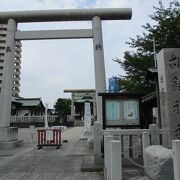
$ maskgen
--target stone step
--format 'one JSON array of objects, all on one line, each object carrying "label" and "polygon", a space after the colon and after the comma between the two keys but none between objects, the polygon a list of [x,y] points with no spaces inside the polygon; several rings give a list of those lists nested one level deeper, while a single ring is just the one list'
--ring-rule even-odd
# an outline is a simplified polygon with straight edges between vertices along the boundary
[{"label": "stone step", "polygon": [[84,126],[84,121],[79,121],[81,120],[77,121],[79,120],[75,120],[75,126]]}]

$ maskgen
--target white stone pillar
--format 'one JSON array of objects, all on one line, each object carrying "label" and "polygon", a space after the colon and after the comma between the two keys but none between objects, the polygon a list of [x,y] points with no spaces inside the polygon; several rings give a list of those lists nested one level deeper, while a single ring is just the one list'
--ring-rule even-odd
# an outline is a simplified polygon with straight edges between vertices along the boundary
[{"label": "white stone pillar", "polygon": [[153,124],[149,125],[149,127],[151,135],[151,145],[159,145],[160,143],[160,138],[159,129],[157,124]]},{"label": "white stone pillar", "polygon": [[113,140],[113,136],[111,135],[107,135],[105,141],[105,147],[104,145],[105,151],[105,160],[106,158],[105,162],[106,174],[107,180],[111,180],[111,146],[110,142]]},{"label": "white stone pillar", "polygon": [[49,128],[48,124],[48,120],[47,115],[48,117],[48,111],[47,113],[48,109],[48,104],[46,104],[45,107],[45,129],[48,129]]},{"label": "white stone pillar", "polygon": [[111,163],[111,176],[110,180],[122,180],[122,163],[121,148],[121,141],[115,140],[114,140],[110,142],[111,153],[110,157],[111,161],[110,165]]},{"label": "white stone pillar", "polygon": [[74,93],[72,93],[71,107],[71,121],[73,117],[73,120],[75,120],[75,115],[74,102]]},{"label": "white stone pillar", "polygon": [[143,132],[142,135],[142,143],[143,157],[143,161],[145,159],[144,156],[144,152],[146,147],[150,146],[150,134],[147,132]]},{"label": "white stone pillar", "polygon": [[101,154],[102,154],[101,152],[102,138],[103,140],[102,136],[103,138],[102,131],[102,126],[99,122],[95,121],[97,122],[94,122],[93,130],[94,142],[94,160],[95,164],[101,165],[103,164],[103,160]]},{"label": "white stone pillar", "polygon": [[94,94],[93,97],[93,115],[95,119],[97,115],[96,110],[96,99]]},{"label": "white stone pillar", "polygon": [[[112,139],[113,141],[113,136],[108,133],[105,133],[104,136],[104,165],[105,175],[107,178],[107,168],[110,167],[109,161],[110,159],[109,160],[110,156],[109,152],[110,154],[109,150],[110,152],[109,144]],[[109,163],[109,167],[108,165]]]},{"label": "white stone pillar", "polygon": [[146,147],[150,146],[150,134],[147,132],[143,132],[142,135],[142,141],[143,151]]},{"label": "white stone pillar", "polygon": [[16,29],[17,31],[17,24],[15,20],[11,19],[8,20],[7,32],[5,50],[5,54],[3,70],[2,86],[0,94],[0,127],[9,127],[10,125],[11,108],[12,96],[13,78],[14,69],[15,57],[15,38],[14,40]]},{"label": "white stone pillar", "polygon": [[106,92],[106,86],[105,69],[104,59],[103,44],[102,31],[101,24],[101,20],[99,17],[95,16],[92,20],[93,36],[93,42],[94,56],[94,60],[95,78],[96,96],[97,117],[97,121],[102,124],[102,97],[98,96],[98,93],[101,93]]},{"label": "white stone pillar", "polygon": [[173,154],[173,158],[174,172],[174,180],[180,180],[180,140],[173,140],[172,142]]}]

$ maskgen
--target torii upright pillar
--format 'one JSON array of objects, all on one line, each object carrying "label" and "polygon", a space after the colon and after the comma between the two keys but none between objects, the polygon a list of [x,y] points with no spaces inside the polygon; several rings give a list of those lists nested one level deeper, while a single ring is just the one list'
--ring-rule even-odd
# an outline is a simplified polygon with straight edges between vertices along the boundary
[{"label": "torii upright pillar", "polygon": [[72,92],[71,98],[72,96],[71,103],[71,120],[75,121],[75,112],[74,99],[74,93]]},{"label": "torii upright pillar", "polygon": [[102,133],[102,97],[98,96],[98,93],[101,93],[106,92],[106,86],[105,69],[104,58],[103,43],[102,32],[101,21],[100,17],[96,16],[92,18],[93,37],[93,41],[94,55],[94,59],[95,79],[96,95],[97,115],[97,122],[94,123],[93,134],[94,132],[94,159],[96,164],[102,164],[101,149]]},{"label": "torii upright pillar", "polygon": [[0,143],[0,148],[3,149],[9,148],[13,147],[17,145],[18,132],[17,128],[10,127],[11,106],[12,98],[12,91],[13,79],[15,55],[15,33],[17,29],[17,24],[15,20],[14,19],[10,19],[8,20],[7,31],[6,41],[5,50],[4,65],[1,91],[0,94]]},{"label": "torii upright pillar", "polygon": [[102,97],[97,95],[100,93],[106,92],[106,84],[105,71],[104,56],[103,43],[102,32],[101,21],[100,17],[96,16],[92,19],[93,35],[93,40],[94,56],[94,60],[95,78],[96,95],[97,109],[97,120],[101,125],[102,123]]}]

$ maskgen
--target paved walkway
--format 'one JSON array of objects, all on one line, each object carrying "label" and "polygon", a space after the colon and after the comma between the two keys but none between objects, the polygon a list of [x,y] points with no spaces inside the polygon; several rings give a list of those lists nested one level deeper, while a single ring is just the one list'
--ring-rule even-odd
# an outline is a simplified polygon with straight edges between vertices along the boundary
[{"label": "paved walkway", "polygon": [[83,129],[82,127],[74,127],[76,128],[71,128],[67,130],[63,133],[63,139],[67,139],[68,141],[67,143],[63,143],[63,146],[58,150],[54,147],[44,147],[39,151],[36,146],[37,144],[37,134],[36,132],[32,140],[29,128],[19,129],[19,139],[24,139],[24,146],[20,148],[13,150],[0,150],[0,180],[45,180],[104,180],[103,173],[89,172],[81,172],[81,166],[84,156],[88,156],[92,155],[92,150],[87,149],[85,141],[81,140],[80,139]]},{"label": "paved walkway", "polygon": [[[13,150],[0,150],[0,180],[63,180],[104,180],[104,176],[102,172],[81,172],[81,166],[83,163],[84,157],[91,160],[92,154],[93,156],[93,151],[88,149],[86,140],[80,140],[80,136],[82,135],[83,129],[82,127],[75,127],[73,128],[68,128],[68,130],[64,131],[62,137],[63,140],[68,140],[68,142],[63,144],[61,148],[57,150],[55,147],[44,147],[40,150],[37,149],[37,132],[36,130],[34,136],[35,137],[31,138],[31,131],[27,128],[23,128],[19,129],[19,139],[24,139],[24,146]],[[144,175],[142,170],[135,167],[128,166],[126,165],[123,169],[123,180],[149,180]]]}]

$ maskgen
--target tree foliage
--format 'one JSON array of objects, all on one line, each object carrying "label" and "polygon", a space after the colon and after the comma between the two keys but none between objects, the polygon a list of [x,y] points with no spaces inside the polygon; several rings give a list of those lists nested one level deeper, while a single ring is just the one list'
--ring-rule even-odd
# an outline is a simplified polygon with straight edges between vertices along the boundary
[{"label": "tree foliage", "polygon": [[142,35],[137,35],[136,38],[130,38],[130,42],[126,42],[133,51],[126,51],[124,54],[124,60],[116,58],[114,61],[118,62],[123,69],[125,70],[126,74],[125,76],[121,76],[119,81],[120,85],[120,90],[128,92],[137,92],[148,93],[153,91],[155,87],[154,81],[146,80],[145,77],[148,69],[154,67],[155,64],[154,59],[154,53],[153,40],[155,40],[155,53],[157,53],[163,48],[180,48],[180,3],[174,0],[169,4],[168,8],[164,7],[161,1],[159,1],[159,7],[154,7],[155,12],[149,17],[155,22],[153,26],[148,23],[146,25],[142,26],[144,31]]},{"label": "tree foliage", "polygon": [[61,123],[61,124],[65,124],[66,126],[67,120],[67,115],[70,115],[71,111],[71,106],[70,108],[71,104],[71,99],[59,98],[58,98],[54,106],[55,110],[55,113],[59,116]]}]

